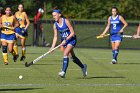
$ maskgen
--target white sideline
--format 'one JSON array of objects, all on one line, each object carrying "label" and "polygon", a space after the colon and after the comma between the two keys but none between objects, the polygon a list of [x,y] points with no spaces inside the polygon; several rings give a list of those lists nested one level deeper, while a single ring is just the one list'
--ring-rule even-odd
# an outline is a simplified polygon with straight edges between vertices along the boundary
[{"label": "white sideline", "polygon": [[0,86],[41,86],[39,87],[44,86],[140,86],[140,84],[0,84]]},{"label": "white sideline", "polygon": [[12,70],[19,69],[17,70],[22,69],[28,69],[24,67],[25,68],[0,68],[1,69],[5,69],[10,70],[8,69]]}]

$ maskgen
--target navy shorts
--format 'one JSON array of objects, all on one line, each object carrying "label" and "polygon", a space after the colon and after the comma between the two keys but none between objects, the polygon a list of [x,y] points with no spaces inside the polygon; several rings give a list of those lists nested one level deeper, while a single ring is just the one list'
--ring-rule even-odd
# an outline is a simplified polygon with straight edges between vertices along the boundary
[{"label": "navy shorts", "polygon": [[7,34],[1,33],[1,41],[6,41],[8,43],[12,43],[16,40],[16,36],[14,32],[14,34]]},{"label": "navy shorts", "polygon": [[[66,40],[66,44],[63,45],[65,48],[68,44],[74,47],[76,46],[77,41],[76,36],[74,37],[70,38],[72,39]],[[62,38],[61,43],[63,40]]]},{"label": "navy shorts", "polygon": [[112,35],[110,39],[112,43],[113,42],[121,42],[123,38],[122,37],[121,35]]},{"label": "navy shorts", "polygon": [[24,27],[22,28],[16,27],[18,28],[15,28],[16,35],[19,37],[24,38],[28,36],[28,33],[26,29],[25,31]]}]

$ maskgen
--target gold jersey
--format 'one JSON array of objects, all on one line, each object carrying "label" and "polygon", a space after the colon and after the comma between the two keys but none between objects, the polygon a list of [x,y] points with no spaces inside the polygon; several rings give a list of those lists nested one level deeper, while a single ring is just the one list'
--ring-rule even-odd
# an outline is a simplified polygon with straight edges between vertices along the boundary
[{"label": "gold jersey", "polygon": [[[1,32],[5,34],[11,34],[15,33],[15,31],[10,29],[10,27],[13,27],[14,20],[14,16],[13,15],[9,16],[4,15],[1,17],[2,21],[2,25],[5,27],[1,29],[3,30]],[[7,27],[7,28],[6,29],[6,27]]]},{"label": "gold jersey", "polygon": [[20,25],[20,29],[21,28],[26,26],[25,20],[26,22],[25,15],[26,13],[25,12],[19,13],[21,12],[16,12],[15,15]]}]

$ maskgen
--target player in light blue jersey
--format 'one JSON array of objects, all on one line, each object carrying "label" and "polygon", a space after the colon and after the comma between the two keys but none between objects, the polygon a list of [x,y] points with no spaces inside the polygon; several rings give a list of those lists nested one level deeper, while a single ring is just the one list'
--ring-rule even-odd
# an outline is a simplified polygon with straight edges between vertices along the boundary
[{"label": "player in light blue jersey", "polygon": [[64,48],[63,55],[63,65],[61,71],[60,73],[59,71],[59,77],[60,75],[63,79],[64,78],[66,73],[69,62],[69,57],[67,56],[70,56],[74,63],[75,63],[81,68],[83,72],[83,76],[87,76],[87,66],[86,64],[82,64],[82,63],[75,54],[73,50],[74,46],[75,48],[76,42],[76,36],[74,32],[74,30],[69,20],[63,17],[62,16],[61,11],[57,9],[55,11],[54,9],[52,15],[55,21],[53,28],[54,28],[54,36],[52,45],[51,49],[55,47],[57,40],[58,31],[60,33],[61,43],[61,44]]},{"label": "player in light blue jersey", "polygon": [[111,35],[110,39],[112,47],[112,52],[113,58],[111,63],[114,64],[118,63],[117,62],[117,58],[119,51],[119,47],[122,40],[122,37],[123,31],[126,27],[128,24],[127,23],[121,15],[118,15],[118,9],[116,7],[112,7],[111,11],[112,9],[112,17],[111,15],[108,19],[108,23],[104,31],[101,35],[102,36],[104,36],[106,34],[110,27],[111,27],[110,35]]}]

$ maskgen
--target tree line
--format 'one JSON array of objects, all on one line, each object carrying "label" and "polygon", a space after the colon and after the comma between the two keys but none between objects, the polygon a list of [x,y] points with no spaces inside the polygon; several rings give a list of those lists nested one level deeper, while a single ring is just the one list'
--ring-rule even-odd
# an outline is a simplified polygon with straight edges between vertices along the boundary
[{"label": "tree line", "polygon": [[33,17],[36,13],[38,9],[38,8],[42,7],[41,8],[45,9],[45,17],[50,18],[51,16],[51,12],[53,9],[53,8],[57,6],[62,12],[66,17],[78,19],[107,19],[108,16],[111,15],[111,8],[112,6],[116,6],[118,9],[120,14],[126,18],[127,19],[135,20],[139,20],[140,18],[140,0],[0,0],[0,7],[1,7],[5,8],[7,6],[11,7],[13,11],[13,12],[17,11],[18,4],[22,3],[24,6],[25,10],[30,17]]}]

